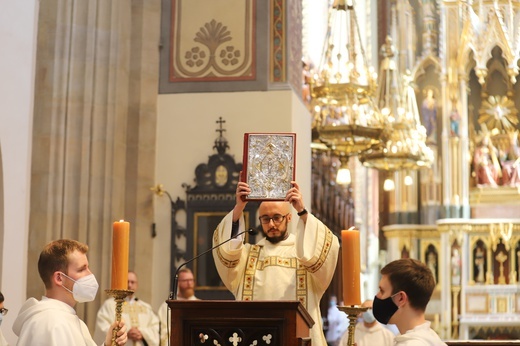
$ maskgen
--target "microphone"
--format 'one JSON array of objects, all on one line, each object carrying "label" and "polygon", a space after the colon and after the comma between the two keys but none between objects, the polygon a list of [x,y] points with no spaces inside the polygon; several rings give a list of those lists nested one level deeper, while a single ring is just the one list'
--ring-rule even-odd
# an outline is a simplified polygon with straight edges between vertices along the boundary
[{"label": "microphone", "polygon": [[226,240],[203,252],[191,259],[181,264],[177,269],[175,273],[172,290],[169,297],[170,300],[177,300],[178,279],[178,275],[181,268],[197,259],[202,256],[215,249],[245,233],[247,233],[254,236],[258,233],[258,229],[251,228],[250,229],[240,232]]}]

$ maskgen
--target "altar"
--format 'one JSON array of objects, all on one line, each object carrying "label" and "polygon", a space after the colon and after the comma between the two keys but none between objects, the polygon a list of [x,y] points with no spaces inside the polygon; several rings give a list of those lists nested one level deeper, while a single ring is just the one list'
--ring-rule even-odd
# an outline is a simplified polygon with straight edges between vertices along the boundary
[{"label": "altar", "polygon": [[389,242],[389,256],[391,260],[408,256],[419,259],[428,264],[437,280],[437,285],[426,313],[437,333],[445,340],[454,339],[464,340],[479,339],[520,339],[520,297],[519,274],[520,252],[520,219],[439,219],[436,226],[416,225],[391,225],[383,228]]}]

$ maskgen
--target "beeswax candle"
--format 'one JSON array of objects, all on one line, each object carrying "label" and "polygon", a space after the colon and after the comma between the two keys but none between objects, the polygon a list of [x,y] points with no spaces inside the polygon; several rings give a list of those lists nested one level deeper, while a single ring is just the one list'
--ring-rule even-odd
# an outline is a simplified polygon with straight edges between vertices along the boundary
[{"label": "beeswax candle", "polygon": [[130,227],[129,222],[121,221],[113,223],[112,264],[111,289],[119,289],[124,290],[128,289],[128,272],[129,250],[129,231]]},{"label": "beeswax candle", "polygon": [[359,230],[350,229],[341,231],[342,245],[342,272],[343,294],[343,298],[344,306],[361,305],[360,286],[360,245]]}]

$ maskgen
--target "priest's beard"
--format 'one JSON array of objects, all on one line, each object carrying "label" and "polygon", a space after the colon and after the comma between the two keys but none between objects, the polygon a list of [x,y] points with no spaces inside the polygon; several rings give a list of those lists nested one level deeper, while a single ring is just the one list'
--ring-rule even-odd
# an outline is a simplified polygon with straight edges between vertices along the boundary
[{"label": "priest's beard", "polygon": [[182,298],[187,299],[194,295],[194,289],[192,288],[188,288],[183,290],[180,292]]},{"label": "priest's beard", "polygon": [[287,234],[287,229],[283,230],[279,230],[280,234],[281,235],[275,236],[270,236],[269,237],[268,232],[264,232],[267,240],[273,244],[276,244],[286,239],[288,235]]}]

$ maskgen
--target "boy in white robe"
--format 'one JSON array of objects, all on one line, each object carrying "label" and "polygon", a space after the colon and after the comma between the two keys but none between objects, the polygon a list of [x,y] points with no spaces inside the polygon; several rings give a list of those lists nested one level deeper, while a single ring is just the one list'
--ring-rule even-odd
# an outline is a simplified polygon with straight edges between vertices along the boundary
[{"label": "boy in white robe", "polygon": [[[395,335],[388,329],[379,323],[375,318],[372,311],[373,301],[371,300],[365,300],[361,306],[369,309],[362,314],[362,321],[358,321],[355,328],[355,342],[357,346],[393,346]],[[348,329],[343,335],[338,346],[348,346]]]},{"label": "boy in white robe", "polygon": [[428,345],[435,346],[446,345],[430,327],[430,322],[425,319],[425,311],[436,284],[433,274],[426,264],[414,259],[406,258],[393,261],[386,265],[381,271],[382,276],[379,285],[379,291],[373,301],[373,312],[376,319],[382,324],[394,323],[402,334],[395,337],[395,346],[420,346]]},{"label": "boy in white robe", "polygon": [[[287,192],[285,201],[264,201],[259,208],[259,217],[265,237],[255,245],[243,244],[241,237],[234,239],[213,251],[214,260],[221,279],[237,300],[298,300],[303,304],[315,322],[310,332],[313,345],[326,345],[319,304],[320,300],[331,281],[335,271],[339,249],[339,242],[336,236],[318,219],[306,211],[298,184],[292,181],[293,187]],[[238,182],[235,207],[221,222],[214,233],[213,244],[216,245],[245,229],[245,223],[242,213],[247,203],[245,198],[251,191],[247,182]],[[292,220],[290,205],[297,211],[299,218],[295,235],[288,232],[288,225]]]},{"label": "boy in white robe", "polygon": [[[92,338],[86,325],[77,315],[74,307],[77,302],[88,302],[94,300],[98,289],[97,281],[89,268],[87,257],[88,246],[74,240],[62,239],[49,243],[40,254],[38,265],[39,274],[45,284],[46,294],[40,301],[30,297],[23,305],[13,326],[14,333],[19,337],[17,345],[48,346],[75,345],[83,345],[92,346],[96,345]],[[116,345],[125,345],[127,338],[126,327],[123,322],[113,322],[105,337],[103,345],[111,345],[113,328],[120,328],[116,333]]]}]

